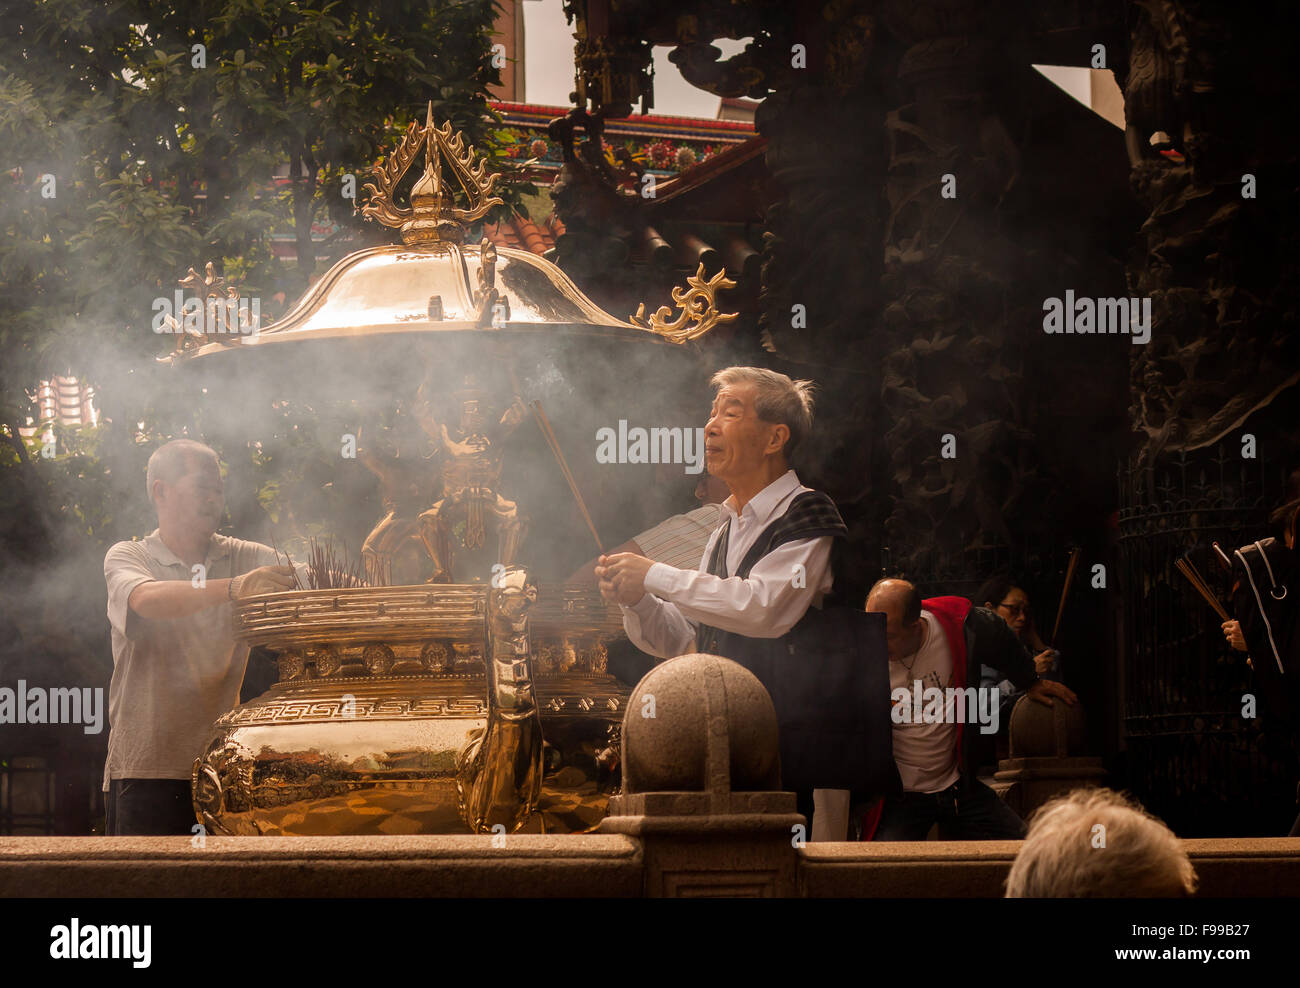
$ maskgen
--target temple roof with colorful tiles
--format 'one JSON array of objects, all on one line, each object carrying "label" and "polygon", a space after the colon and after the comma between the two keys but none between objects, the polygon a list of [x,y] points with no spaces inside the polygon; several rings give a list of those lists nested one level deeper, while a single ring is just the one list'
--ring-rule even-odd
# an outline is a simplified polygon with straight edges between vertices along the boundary
[{"label": "temple roof with colorful tiles", "polygon": [[[613,149],[624,148],[652,174],[659,178],[676,175],[734,146],[753,139],[757,132],[751,123],[741,121],[649,115],[632,115],[623,117],[604,120],[604,142],[612,160]],[[548,122],[569,112],[569,107],[493,101],[490,105],[502,118],[501,132],[511,158],[536,159],[531,174],[558,172],[562,164],[561,147],[548,136]]]},{"label": "temple roof with colorful tiles", "polygon": [[[606,159],[616,167],[616,153],[623,149],[648,173],[659,179],[657,205],[673,213],[678,199],[685,205],[694,189],[749,163],[759,164],[767,143],[747,121],[644,115],[605,119],[603,137]],[[532,161],[524,173],[539,186],[548,187],[556,180],[563,164],[562,147],[548,135],[549,122],[568,113],[568,107],[493,101],[491,105],[505,123],[499,130],[506,142],[508,157]],[[547,254],[566,230],[557,216],[552,212],[536,221],[517,214],[496,223],[484,223],[483,232],[494,244]],[[719,202],[715,190],[702,210],[694,203],[696,215],[718,214],[713,219],[737,219],[727,213],[750,214],[754,204]],[[696,260],[694,253],[681,264],[693,271]]]}]

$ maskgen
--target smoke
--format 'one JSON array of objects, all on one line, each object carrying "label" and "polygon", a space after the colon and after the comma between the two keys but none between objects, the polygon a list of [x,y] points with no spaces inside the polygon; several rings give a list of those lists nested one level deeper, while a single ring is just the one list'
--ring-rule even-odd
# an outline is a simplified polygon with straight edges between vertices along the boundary
[{"label": "smoke", "polygon": [[[175,71],[153,89],[83,66],[71,66],[38,46],[45,14],[33,10],[0,46],[0,140],[21,167],[0,179],[0,312],[6,346],[0,405],[7,415],[25,405],[23,392],[51,374],[70,373],[93,386],[102,420],[98,429],[61,431],[56,458],[0,468],[0,522],[5,564],[0,574],[0,683],[106,688],[113,671],[102,559],[114,542],[146,536],[157,524],[143,481],[148,455],[169,438],[192,437],[216,448],[223,464],[227,507],[222,533],[298,551],[307,538],[333,539],[355,559],[364,538],[383,514],[379,481],[359,459],[344,455],[352,436],[363,448],[405,435],[418,456],[433,456],[434,442],[409,426],[410,410],[426,375],[439,419],[453,434],[458,417],[453,396],[469,372],[484,390],[489,421],[496,422],[515,396],[543,407],[605,547],[616,545],[674,513],[693,508],[695,479],[678,464],[598,463],[596,433],[623,420],[648,428],[694,429],[704,425],[711,397],[706,381],[717,366],[692,346],[673,347],[629,330],[626,342],[556,326],[476,332],[378,335],[317,342],[236,346],[210,357],[170,365],[157,362],[181,337],[153,331],[158,299],[173,299],[179,278],[209,261],[261,309],[263,334],[296,298],[277,299],[278,289],[310,274],[281,268],[270,253],[266,231],[287,223],[289,203],[243,183],[247,175],[269,184],[272,162],[268,149],[212,145],[194,168],[209,180],[206,189],[189,188],[177,135],[208,125],[198,106],[180,107],[173,91],[202,95]],[[499,494],[517,504],[528,526],[516,559],[543,582],[559,582],[597,550],[560,467],[531,416],[502,439]],[[100,23],[52,35],[73,60],[90,51],[98,61],[128,50],[130,24]],[[457,559],[457,579],[487,579],[498,552],[490,529],[484,553]],[[537,297],[536,269],[521,264],[516,270]],[[549,316],[564,320],[572,304],[558,301]],[[118,100],[130,109],[105,114],[104,100]],[[176,39],[157,37],[160,50],[176,53]],[[357,246],[384,233],[370,229],[353,240]],[[201,233],[192,215],[208,210]],[[52,197],[41,195],[53,175]]]}]

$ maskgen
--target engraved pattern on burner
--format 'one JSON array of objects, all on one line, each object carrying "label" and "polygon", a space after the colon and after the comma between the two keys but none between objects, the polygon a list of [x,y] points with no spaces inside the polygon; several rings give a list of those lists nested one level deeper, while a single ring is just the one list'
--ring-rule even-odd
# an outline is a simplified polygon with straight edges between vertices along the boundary
[{"label": "engraved pattern on burner", "polygon": [[[328,721],[341,719],[431,717],[462,718],[486,717],[487,707],[483,697],[471,695],[422,698],[359,696],[348,702],[341,696],[317,699],[302,697],[233,710],[221,720],[224,725],[241,727],[292,722]],[[617,715],[622,705],[622,695],[612,689],[579,693],[547,694],[542,705],[550,717],[559,716],[580,717],[595,709],[597,715]]]},{"label": "engraved pattern on burner", "polygon": [[483,697],[461,696],[420,699],[394,698],[356,698],[354,703],[346,701],[341,697],[327,700],[296,700],[264,704],[252,709],[234,710],[223,719],[223,724],[240,727],[291,722],[326,721],[346,719],[423,717],[480,718],[486,716],[487,708]]}]

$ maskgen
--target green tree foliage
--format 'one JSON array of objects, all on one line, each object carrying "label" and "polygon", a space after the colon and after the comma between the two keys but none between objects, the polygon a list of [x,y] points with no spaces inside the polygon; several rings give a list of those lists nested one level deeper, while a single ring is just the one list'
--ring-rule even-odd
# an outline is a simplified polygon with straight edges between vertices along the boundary
[{"label": "green tree foliage", "polygon": [[[366,173],[431,101],[436,119],[449,120],[500,170],[507,166],[494,135],[486,88],[500,79],[492,61],[493,0],[44,0],[7,8],[0,48],[0,569],[81,554],[81,581],[93,586],[104,547],[153,527],[142,481],[147,454],[168,436],[209,434],[185,375],[155,361],[172,340],[152,333],[153,301],[171,295],[186,269],[212,260],[248,297],[297,299],[318,266],[312,224],[339,224],[345,236],[363,229],[342,180],[352,174],[359,195]],[[95,430],[60,431],[53,459],[19,440],[18,429],[33,413],[30,394],[41,379],[68,372],[93,384],[104,422]],[[321,449],[297,434],[220,450],[254,504],[260,496],[274,515],[276,490],[300,484]],[[281,408],[272,431],[309,429],[315,409]],[[299,262],[285,265],[270,249],[275,235],[293,235]],[[508,183],[503,193],[509,209],[532,187]],[[329,448],[337,451],[338,431],[331,419]],[[387,231],[366,230],[366,237],[388,241]]]}]

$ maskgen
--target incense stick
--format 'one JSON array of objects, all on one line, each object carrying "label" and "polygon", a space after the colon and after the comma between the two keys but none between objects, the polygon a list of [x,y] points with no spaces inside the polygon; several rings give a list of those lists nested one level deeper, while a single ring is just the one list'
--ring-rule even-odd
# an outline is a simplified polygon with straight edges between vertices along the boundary
[{"label": "incense stick", "polygon": [[580,511],[592,535],[601,554],[605,552],[604,546],[569,467],[552,428],[542,408],[539,400],[534,400],[531,405],[540,428],[557,461],[574,497]]},{"label": "incense stick", "polygon": [[1212,544],[1212,548],[1217,558],[1224,569],[1230,572],[1232,567],[1231,561],[1223,550],[1218,542],[1214,541]]},{"label": "incense stick", "polygon": [[1224,621],[1229,621],[1231,618],[1192,564],[1186,559],[1180,558],[1174,562],[1176,567],[1194,588],[1201,597],[1209,604]]},{"label": "incense stick", "polygon": [[1225,621],[1230,620],[1229,616],[1199,572],[1191,562],[1185,559],[1178,559],[1175,565],[1184,576],[1193,586],[1202,597],[1219,615]]},{"label": "incense stick", "polygon": [[[288,552],[286,550],[283,554],[285,557],[288,565],[293,568],[293,572],[295,584],[295,589],[300,590],[304,589],[301,584],[296,568],[293,564]],[[281,553],[276,544],[274,533],[272,530],[271,537],[272,547],[275,554],[276,564],[280,566],[279,559]]]},{"label": "incense stick", "polygon": [[569,468],[557,438],[538,400],[532,403],[540,427],[559,464],[587,526],[591,532],[599,550],[603,555],[604,547],[575,479]]},{"label": "incense stick", "polygon": [[1055,647],[1064,611],[1066,601],[1082,551],[1076,547],[1072,551],[1068,561],[1066,574],[1059,602],[1058,609],[1050,640],[1051,645]]}]

